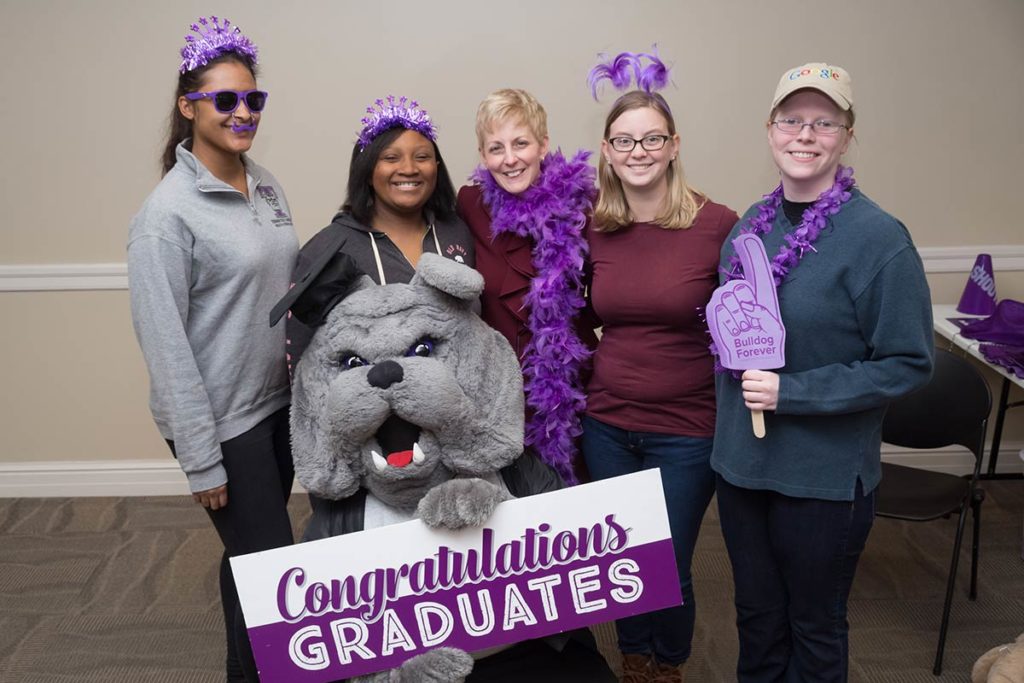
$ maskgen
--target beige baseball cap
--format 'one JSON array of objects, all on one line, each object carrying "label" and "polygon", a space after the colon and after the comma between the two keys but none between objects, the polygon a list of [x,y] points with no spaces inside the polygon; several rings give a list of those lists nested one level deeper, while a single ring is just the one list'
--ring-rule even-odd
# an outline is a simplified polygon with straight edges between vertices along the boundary
[{"label": "beige baseball cap", "polygon": [[781,77],[775,93],[770,111],[774,111],[785,98],[796,91],[806,89],[815,89],[828,96],[843,111],[849,111],[853,105],[852,82],[850,76],[843,68],[823,63],[809,63],[787,70]]}]

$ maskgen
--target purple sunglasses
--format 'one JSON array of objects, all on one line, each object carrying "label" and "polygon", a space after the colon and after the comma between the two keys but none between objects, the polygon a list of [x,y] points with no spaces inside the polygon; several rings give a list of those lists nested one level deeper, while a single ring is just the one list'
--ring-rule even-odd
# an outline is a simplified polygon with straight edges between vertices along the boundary
[{"label": "purple sunglasses", "polygon": [[219,113],[228,114],[233,113],[243,99],[248,109],[252,112],[260,112],[264,109],[268,96],[268,92],[253,89],[245,91],[227,90],[222,90],[207,92],[196,92],[184,94],[186,98],[191,101],[207,98],[212,99],[215,108]]}]

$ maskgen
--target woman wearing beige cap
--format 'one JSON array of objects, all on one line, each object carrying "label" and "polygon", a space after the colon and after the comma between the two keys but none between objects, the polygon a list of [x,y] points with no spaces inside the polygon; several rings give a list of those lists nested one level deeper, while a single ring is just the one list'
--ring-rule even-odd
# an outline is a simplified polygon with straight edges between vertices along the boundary
[{"label": "woman wearing beige cap", "polygon": [[[733,566],[740,647],[738,681],[843,681],[847,680],[848,629],[846,605],[856,566],[872,524],[875,491],[880,479],[880,432],[886,403],[923,385],[930,377],[933,347],[929,292],[920,259],[905,226],[866,197],[854,183],[852,170],[839,164],[852,138],[855,117],[850,76],[840,67],[819,63],[789,69],[782,75],[772,103],[767,129],[769,146],[782,184],[748,210],[725,242],[721,254],[722,282],[746,275],[731,242],[741,232],[754,233],[764,241],[778,293],[778,313],[785,327],[785,366],[774,371],[748,370],[737,376],[724,371],[717,375],[717,417],[712,458],[722,529]],[[750,427],[749,410],[764,411],[767,436],[756,439]],[[754,302],[742,304],[753,328],[766,310]]]}]

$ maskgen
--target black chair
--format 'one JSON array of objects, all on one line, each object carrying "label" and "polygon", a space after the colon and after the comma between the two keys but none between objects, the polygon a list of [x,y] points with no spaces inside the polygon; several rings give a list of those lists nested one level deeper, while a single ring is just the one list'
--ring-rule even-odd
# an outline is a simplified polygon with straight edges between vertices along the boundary
[{"label": "black chair", "polygon": [[973,539],[969,599],[976,599],[981,504],[985,493],[977,484],[983,456],[988,415],[992,406],[989,385],[974,366],[966,360],[948,351],[937,349],[933,379],[925,387],[892,403],[887,412],[883,425],[883,441],[897,446],[924,449],[958,445],[966,447],[975,456],[971,475],[964,477],[888,463],[882,464],[882,478],[876,501],[876,515],[903,520],[923,522],[959,515],[955,536],[933,673],[940,675],[968,505],[973,513]]}]

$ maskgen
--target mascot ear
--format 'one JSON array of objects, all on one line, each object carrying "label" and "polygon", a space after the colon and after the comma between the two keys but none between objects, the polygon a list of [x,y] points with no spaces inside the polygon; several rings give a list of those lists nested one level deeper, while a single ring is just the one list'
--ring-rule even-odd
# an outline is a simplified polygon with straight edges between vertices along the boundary
[{"label": "mascot ear", "polygon": [[275,305],[270,314],[270,324],[272,328],[289,309],[299,321],[310,327],[317,327],[323,324],[333,307],[355,289],[361,288],[359,280],[363,274],[350,255],[340,252],[328,252],[324,258],[318,258],[305,273],[297,275],[295,283],[285,296]]},{"label": "mascot ear", "polygon": [[426,252],[421,255],[416,272],[409,284],[416,286],[429,286],[462,301],[471,302],[478,298],[483,289],[484,283],[482,275],[469,266],[461,264],[434,253]]}]

